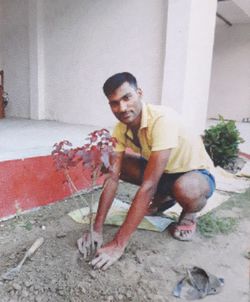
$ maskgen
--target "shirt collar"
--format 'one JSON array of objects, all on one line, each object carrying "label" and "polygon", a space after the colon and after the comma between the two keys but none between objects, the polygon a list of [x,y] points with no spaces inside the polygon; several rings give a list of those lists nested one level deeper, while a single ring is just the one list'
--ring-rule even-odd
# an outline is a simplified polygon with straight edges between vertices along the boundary
[{"label": "shirt collar", "polygon": [[[149,127],[148,126],[148,121],[147,106],[143,101],[142,104],[142,109],[141,124],[139,129],[141,130],[141,129]],[[133,138],[133,135],[131,130],[126,126],[125,126],[126,128],[125,135],[131,139]]]},{"label": "shirt collar", "polygon": [[140,129],[145,128],[149,127],[148,126],[148,122],[147,107],[146,105],[143,101],[142,104],[142,113],[141,122]]}]

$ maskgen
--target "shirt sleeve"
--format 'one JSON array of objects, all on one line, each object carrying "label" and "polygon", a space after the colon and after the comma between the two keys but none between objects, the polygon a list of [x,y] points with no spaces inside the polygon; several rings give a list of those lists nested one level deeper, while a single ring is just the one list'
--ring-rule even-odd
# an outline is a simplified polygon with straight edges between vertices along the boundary
[{"label": "shirt sleeve", "polygon": [[116,147],[115,145],[114,151],[118,152],[122,152],[125,151],[126,147],[125,140],[125,136],[121,128],[121,125],[118,123],[115,127],[113,131],[112,136],[116,138],[117,142]]},{"label": "shirt sleeve", "polygon": [[178,145],[179,129],[178,122],[176,121],[172,118],[168,118],[164,116],[160,116],[155,122],[152,129],[152,151],[159,151],[167,149],[171,149],[177,147]]}]

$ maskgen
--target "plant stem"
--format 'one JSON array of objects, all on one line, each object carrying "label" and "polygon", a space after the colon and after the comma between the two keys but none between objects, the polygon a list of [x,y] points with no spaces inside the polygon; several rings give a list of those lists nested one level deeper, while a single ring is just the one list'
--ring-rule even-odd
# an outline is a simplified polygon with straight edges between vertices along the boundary
[{"label": "plant stem", "polygon": [[89,227],[90,231],[91,247],[91,255],[93,258],[95,250],[95,246],[93,238],[93,230],[94,232],[93,225],[94,225],[93,212],[94,196],[93,192],[96,185],[96,181],[99,175],[101,168],[102,167],[98,167],[93,170],[92,179],[92,185],[91,196],[91,200],[89,204],[89,211],[90,209],[89,218]]},{"label": "plant stem", "polygon": [[[79,205],[78,201],[75,197],[74,194],[78,192],[78,190],[73,181],[67,169],[64,169],[64,173],[68,183],[69,183],[69,187],[73,198],[77,203],[78,205],[77,207],[79,210],[82,217],[82,213],[80,209],[81,209],[81,205]],[[85,198],[81,195],[79,195],[81,200],[83,201],[85,205],[89,206],[88,203]]]}]

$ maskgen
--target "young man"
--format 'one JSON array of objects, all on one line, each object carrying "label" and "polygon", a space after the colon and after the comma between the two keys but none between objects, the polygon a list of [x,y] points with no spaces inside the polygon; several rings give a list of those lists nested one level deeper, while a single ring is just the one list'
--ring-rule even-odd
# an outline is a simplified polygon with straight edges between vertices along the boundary
[{"label": "young man", "polygon": [[[142,103],[142,90],[138,88],[136,79],[132,74],[125,72],[111,76],[105,83],[103,89],[113,113],[119,121],[115,128],[113,135],[117,140],[116,152],[112,162],[112,168],[106,181],[100,199],[97,214],[95,221],[93,238],[97,247],[96,257],[92,261],[92,265],[96,268],[106,269],[121,257],[131,236],[145,215],[158,210],[163,210],[173,205],[173,201],[169,201],[169,196],[175,199],[183,209],[178,222],[172,229],[173,237],[180,240],[191,240],[196,228],[196,213],[204,207],[208,198],[212,195],[215,188],[214,177],[208,172],[212,164],[200,137],[194,137],[188,132],[175,111],[162,106],[152,105]],[[118,185],[119,179],[138,185],[139,187],[124,222],[115,235],[113,240],[101,247],[103,240],[102,234],[104,221],[114,199]],[[85,232],[78,242],[78,247],[85,257],[88,255],[91,243],[89,232]],[[128,146],[139,155],[125,153]]]}]

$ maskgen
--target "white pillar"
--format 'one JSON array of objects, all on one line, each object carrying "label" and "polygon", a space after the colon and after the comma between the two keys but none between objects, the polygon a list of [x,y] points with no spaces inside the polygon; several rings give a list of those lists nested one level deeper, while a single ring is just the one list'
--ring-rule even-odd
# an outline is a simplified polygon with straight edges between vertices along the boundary
[{"label": "white pillar", "polygon": [[29,30],[30,52],[29,56],[30,58],[30,115],[31,119],[44,119],[45,117],[44,82],[44,54],[43,31],[43,0],[29,0]]},{"label": "white pillar", "polygon": [[162,104],[167,105],[172,107],[182,114],[184,121],[190,125],[197,133],[202,133],[205,127],[207,112],[213,48],[216,18],[217,0],[168,0],[168,13],[166,37],[166,50],[162,94]]}]

